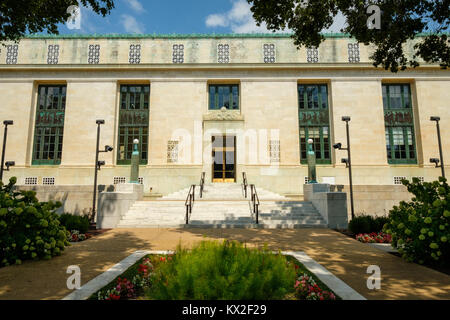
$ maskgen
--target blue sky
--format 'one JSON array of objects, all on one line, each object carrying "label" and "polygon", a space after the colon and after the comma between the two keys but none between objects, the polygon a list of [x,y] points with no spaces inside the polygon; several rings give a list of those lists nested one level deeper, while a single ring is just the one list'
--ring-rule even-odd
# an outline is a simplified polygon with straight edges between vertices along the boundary
[{"label": "blue sky", "polygon": [[[112,34],[131,34],[136,33],[159,34],[220,33],[243,33],[268,32],[264,26],[257,27],[250,11],[250,7],[246,0],[128,0],[115,0],[115,7],[109,16],[104,18],[95,14],[88,8],[81,8],[81,18],[80,29],[72,30],[63,25],[59,27],[60,34]],[[332,31],[338,32],[339,27],[335,26]],[[337,21],[337,25],[342,23]]]}]

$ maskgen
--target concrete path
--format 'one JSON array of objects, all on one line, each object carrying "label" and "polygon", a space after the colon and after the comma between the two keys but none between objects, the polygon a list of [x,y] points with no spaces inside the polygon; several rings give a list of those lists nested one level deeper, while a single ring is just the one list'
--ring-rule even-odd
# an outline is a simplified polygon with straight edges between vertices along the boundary
[{"label": "concrete path", "polygon": [[[71,265],[80,265],[83,285],[137,250],[174,250],[180,242],[188,247],[197,242],[206,239],[231,239],[245,242],[250,246],[260,246],[267,244],[272,250],[303,251],[358,292],[368,299],[450,299],[450,276],[438,272],[415,264],[407,263],[399,258],[365,244],[360,243],[332,230],[321,229],[271,230],[241,229],[192,229],[122,229],[112,230],[87,241],[76,244],[66,249],[63,255],[49,261],[27,262],[19,266],[12,266],[0,269],[0,299],[60,299],[72,292],[66,288],[67,267]],[[368,290],[366,285],[367,277],[366,270],[369,265],[378,265],[381,269],[382,275],[381,290]]]}]

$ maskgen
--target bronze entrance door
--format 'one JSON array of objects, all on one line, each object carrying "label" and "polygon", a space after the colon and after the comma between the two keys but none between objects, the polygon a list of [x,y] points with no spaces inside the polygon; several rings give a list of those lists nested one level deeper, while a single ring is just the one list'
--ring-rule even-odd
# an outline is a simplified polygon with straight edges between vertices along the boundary
[{"label": "bronze entrance door", "polygon": [[212,154],[213,162],[212,171],[213,182],[232,183],[236,182],[236,147],[235,149],[236,141],[236,136],[228,136],[222,135],[220,136],[212,136]]}]

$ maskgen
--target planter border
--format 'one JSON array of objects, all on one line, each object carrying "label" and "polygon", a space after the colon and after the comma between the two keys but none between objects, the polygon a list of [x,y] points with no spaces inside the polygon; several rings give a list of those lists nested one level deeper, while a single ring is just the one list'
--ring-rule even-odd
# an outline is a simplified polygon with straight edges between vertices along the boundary
[{"label": "planter border", "polygon": [[[103,273],[88,282],[79,289],[66,296],[61,300],[87,300],[90,296],[110,283],[138,261],[145,256],[153,254],[158,255],[173,254],[173,251],[137,251],[132,254]],[[336,294],[344,300],[367,300],[365,298],[349,286],[311,258],[305,253],[301,251],[292,252],[290,251],[282,251],[282,255],[292,256],[305,266],[309,271],[315,275]]]}]

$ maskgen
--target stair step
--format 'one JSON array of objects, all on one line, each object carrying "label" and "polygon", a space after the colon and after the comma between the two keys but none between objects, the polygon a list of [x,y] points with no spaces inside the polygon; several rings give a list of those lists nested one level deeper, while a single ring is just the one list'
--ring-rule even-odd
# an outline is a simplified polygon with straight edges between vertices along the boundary
[{"label": "stair step", "polygon": [[259,213],[259,225],[255,225],[255,217],[251,210],[250,189],[248,189],[247,198],[245,198],[241,184],[205,184],[203,198],[199,196],[199,188],[196,188],[195,199],[189,225],[185,225],[185,216],[186,212],[185,201],[190,188],[184,189],[151,201],[139,201],[135,203],[121,220],[118,227],[123,228],[245,228],[320,228],[327,227],[326,223],[314,207],[311,202],[307,202],[289,199],[278,194],[260,188],[256,188],[260,200]]}]

